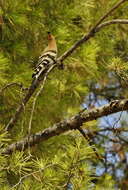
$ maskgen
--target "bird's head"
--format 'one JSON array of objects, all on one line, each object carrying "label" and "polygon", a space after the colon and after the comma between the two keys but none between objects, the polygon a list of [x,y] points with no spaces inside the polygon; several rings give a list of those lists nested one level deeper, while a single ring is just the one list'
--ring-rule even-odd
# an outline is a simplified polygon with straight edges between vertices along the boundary
[{"label": "bird's head", "polygon": [[48,37],[47,35],[48,43],[48,47],[44,50],[47,51],[45,50],[49,51],[47,50],[53,50],[57,51],[56,39],[55,38],[49,31],[48,33]]},{"label": "bird's head", "polygon": [[49,32],[48,33],[48,41],[50,41],[54,39],[55,39],[53,35]]}]

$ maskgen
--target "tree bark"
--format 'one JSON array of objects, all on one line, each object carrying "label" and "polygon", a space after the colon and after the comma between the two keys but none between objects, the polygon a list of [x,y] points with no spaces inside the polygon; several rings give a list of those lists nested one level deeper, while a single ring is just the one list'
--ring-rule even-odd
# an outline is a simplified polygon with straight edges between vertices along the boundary
[{"label": "tree bark", "polygon": [[101,117],[105,116],[122,111],[128,110],[128,99],[123,99],[125,100],[117,100],[113,101],[108,104],[104,105],[105,106],[95,108],[81,112],[66,120],[64,120],[58,123],[53,125],[53,126],[42,131],[27,137],[22,140],[17,142],[10,145],[4,150],[3,154],[10,154],[14,151],[17,150],[22,151],[30,147],[39,143],[40,142],[46,141],[48,139],[52,137],[57,136],[66,132],[70,130],[79,129],[80,125],[81,127],[83,123],[90,121],[95,120]]}]

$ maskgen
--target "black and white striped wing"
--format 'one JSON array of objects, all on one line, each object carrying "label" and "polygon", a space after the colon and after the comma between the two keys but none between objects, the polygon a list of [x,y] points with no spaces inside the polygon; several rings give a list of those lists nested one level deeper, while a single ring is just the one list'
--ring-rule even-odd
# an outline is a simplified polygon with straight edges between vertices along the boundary
[{"label": "black and white striped wing", "polygon": [[32,78],[38,79],[39,76],[42,75],[46,68],[49,68],[47,67],[55,63],[57,56],[57,52],[53,50],[48,50],[50,51],[47,51],[40,56],[38,62],[37,66],[36,67],[32,76]]}]

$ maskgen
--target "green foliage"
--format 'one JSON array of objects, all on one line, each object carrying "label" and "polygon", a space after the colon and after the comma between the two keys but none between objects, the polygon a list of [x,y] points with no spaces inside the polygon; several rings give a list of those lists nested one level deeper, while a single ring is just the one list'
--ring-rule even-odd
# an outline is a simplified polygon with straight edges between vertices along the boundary
[{"label": "green foliage", "polygon": [[[1,180],[6,179],[8,182],[8,189],[10,184],[12,187],[12,189],[16,189],[20,188],[27,189],[49,189],[47,190],[54,189],[62,189],[66,185],[68,180],[70,179],[73,185],[74,189],[83,189],[84,185],[87,189],[90,187],[91,183],[89,175],[93,173],[93,167],[90,173],[89,159],[93,156],[93,152],[92,148],[88,146],[86,141],[80,137],[74,138],[76,137],[63,135],[56,140],[62,141],[62,144],[60,145],[56,143],[56,147],[52,150],[41,152],[37,154],[40,156],[33,155],[33,157],[30,155],[26,155],[22,152],[17,152],[13,153],[11,157],[4,161],[4,157],[1,157],[1,164],[3,161],[3,166],[1,169],[2,171],[1,176]],[[48,150],[49,144],[51,147],[54,140],[49,140],[46,144],[42,145],[44,150]],[[1,188],[5,188],[7,184],[6,185],[1,181],[1,187]],[[6,176],[2,176],[2,174],[5,175]]]},{"label": "green foliage", "polygon": [[109,68],[114,71],[115,71],[115,73],[119,76],[121,80],[123,80],[127,82],[128,78],[128,63],[123,61],[121,58],[117,57],[118,58],[113,58],[111,62],[111,65],[109,65]]},{"label": "green foliage", "polygon": [[8,58],[3,55],[5,54],[1,53],[0,54],[0,87],[3,83],[7,82],[7,78],[6,80],[7,76],[8,78],[7,73],[9,69],[9,64],[10,62]]},{"label": "green foliage", "polygon": [[[0,23],[0,83],[1,90],[7,84],[14,82],[24,85],[22,89],[20,85],[12,85],[0,92],[0,143],[1,151],[11,143],[19,140],[28,134],[28,129],[32,106],[35,94],[27,104],[21,117],[9,135],[3,130],[6,125],[24,96],[25,92],[24,88],[29,87],[32,80],[31,76],[36,63],[34,62],[47,44],[46,36],[46,32],[50,30],[55,36],[57,40],[59,56],[67,50],[88,31],[105,12],[118,1],[112,0],[107,1],[103,0],[51,0],[47,1],[35,0],[7,0],[0,2],[1,6],[0,13],[3,19],[3,24]],[[81,110],[81,105],[88,104],[88,97],[93,93],[92,86],[106,87],[108,85],[116,84],[118,79],[127,82],[128,76],[128,44],[126,40],[127,36],[127,26],[112,25],[103,29],[93,38],[87,43],[79,48],[70,56],[64,61],[65,67],[63,71],[57,68],[49,75],[44,90],[38,98],[35,106],[30,133],[34,133],[42,130],[47,127],[53,126],[53,124],[71,116]],[[47,190],[56,189],[64,189],[69,180],[75,190],[102,189],[114,189],[114,181],[108,174],[101,178],[97,184],[91,182],[92,178],[90,174],[94,174],[96,164],[91,164],[98,162],[92,149],[79,133],[76,132],[68,133],[59,137],[55,137],[30,149],[25,152],[16,152],[8,157],[0,154],[0,189],[5,190],[11,189],[36,190],[42,189]],[[124,5],[109,17],[112,18],[123,18],[128,16],[127,6]],[[98,121],[84,125],[84,129],[94,130],[98,131]],[[127,91],[122,91],[123,96],[127,97]],[[96,99],[91,101],[92,106]],[[102,153],[105,150],[100,149]]]},{"label": "green foliage", "polygon": [[15,153],[14,153],[11,157],[9,161],[10,165],[9,166],[9,170],[10,172],[14,172],[16,174],[14,175],[20,174],[25,175],[26,173],[31,171],[31,168],[29,167],[32,167],[32,162],[28,160],[30,159],[29,156],[27,157],[23,155],[23,152],[17,152]]},{"label": "green foliage", "polygon": [[96,190],[100,190],[102,186],[102,189],[104,190],[109,190],[107,189],[111,190],[115,190],[115,185],[114,181],[113,181],[111,176],[110,175],[106,175],[104,176],[99,180],[99,184],[96,186]]}]

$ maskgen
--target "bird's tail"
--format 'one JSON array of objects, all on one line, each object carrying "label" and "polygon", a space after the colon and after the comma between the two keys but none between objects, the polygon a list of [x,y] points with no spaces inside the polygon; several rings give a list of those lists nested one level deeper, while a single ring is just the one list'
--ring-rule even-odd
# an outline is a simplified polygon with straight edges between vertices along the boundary
[{"label": "bird's tail", "polygon": [[41,67],[35,69],[35,71],[32,76],[33,80],[32,81],[32,86],[35,87],[37,83],[40,79],[41,76],[45,73],[46,69],[46,67],[42,65],[40,65]]}]

